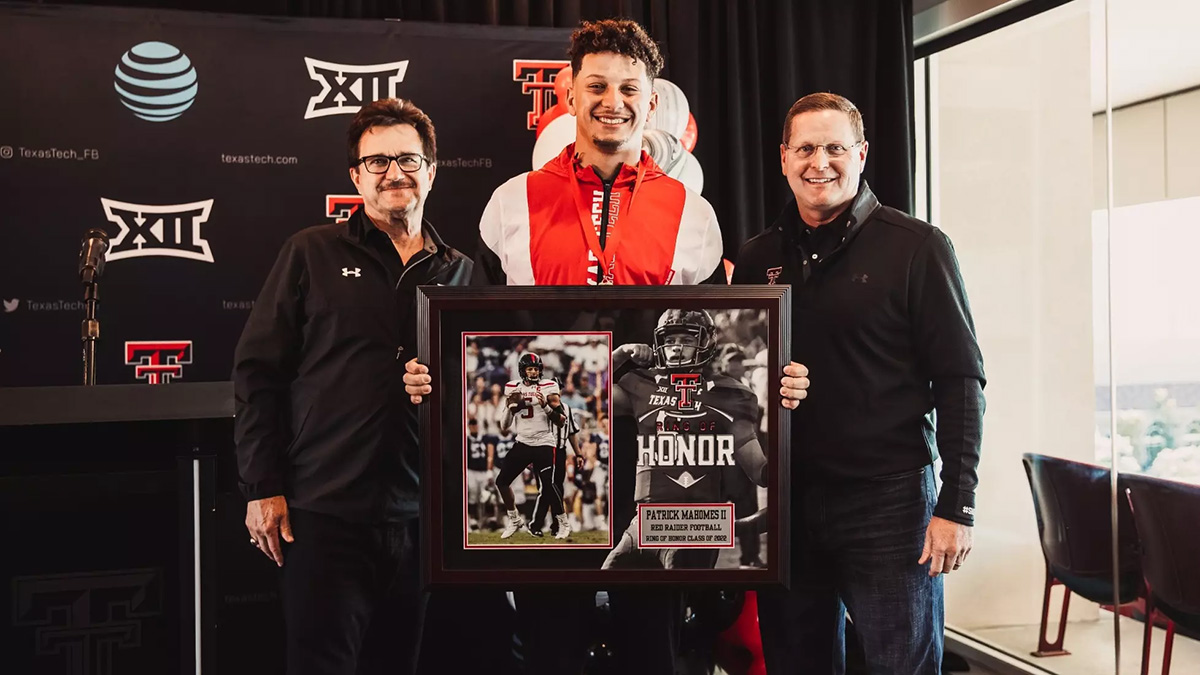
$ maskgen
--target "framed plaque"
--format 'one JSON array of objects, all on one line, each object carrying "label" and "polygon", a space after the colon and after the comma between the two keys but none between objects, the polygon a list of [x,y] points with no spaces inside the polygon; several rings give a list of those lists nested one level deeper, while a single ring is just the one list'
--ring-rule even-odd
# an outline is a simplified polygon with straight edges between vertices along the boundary
[{"label": "framed plaque", "polygon": [[420,361],[429,365],[434,391],[421,406],[423,569],[425,583],[515,586],[566,584],[606,586],[663,583],[737,585],[786,584],[788,529],[788,411],[780,405],[779,382],[789,349],[789,288],[785,286],[683,287],[420,287]]}]

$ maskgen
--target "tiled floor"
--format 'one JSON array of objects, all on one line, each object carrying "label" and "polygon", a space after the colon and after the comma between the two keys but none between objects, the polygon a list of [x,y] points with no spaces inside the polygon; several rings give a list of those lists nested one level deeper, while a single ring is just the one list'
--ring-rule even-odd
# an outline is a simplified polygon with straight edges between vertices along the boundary
[{"label": "tiled floor", "polygon": [[[1030,663],[1061,675],[1112,675],[1116,670],[1114,655],[1114,638],[1111,614],[1102,613],[1103,620],[1091,622],[1071,622],[1066,629],[1064,647],[1071,655],[1039,658],[1029,654],[1037,645],[1038,625],[1030,625],[992,628],[970,631],[970,635]],[[1135,675],[1140,672],[1143,623],[1122,617],[1121,622],[1121,646],[1120,675]],[[1174,642],[1171,675],[1200,675],[1200,642],[1177,634]],[[1156,627],[1152,640],[1150,673],[1160,673],[1165,631]],[[1056,635],[1056,625],[1052,625],[1049,634]]]}]

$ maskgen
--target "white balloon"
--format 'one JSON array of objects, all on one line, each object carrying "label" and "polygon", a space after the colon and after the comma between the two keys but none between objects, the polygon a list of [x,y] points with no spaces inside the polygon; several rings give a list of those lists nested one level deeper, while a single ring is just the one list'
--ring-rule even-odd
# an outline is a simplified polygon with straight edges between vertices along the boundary
[{"label": "white balloon", "polygon": [[704,182],[703,172],[699,162],[690,152],[683,150],[683,159],[678,165],[678,176],[672,176],[676,178],[686,186],[698,194],[702,193]]},{"label": "white balloon", "polygon": [[564,148],[575,141],[576,135],[576,117],[568,113],[561,115],[550,122],[536,140],[532,155],[532,170],[538,170],[561,153]]},{"label": "white balloon", "polygon": [[697,193],[701,193],[703,186],[703,172],[697,159],[684,148],[679,140],[661,128],[645,132],[643,139],[643,147],[659,167],[669,176],[678,180]]},{"label": "white balloon", "polygon": [[655,162],[664,172],[673,177],[672,172],[676,166],[682,159],[684,149],[679,141],[665,130],[659,129],[646,130],[643,136],[643,147]]},{"label": "white balloon", "polygon": [[684,135],[687,125],[690,112],[689,104],[686,96],[678,86],[662,77],[654,80],[654,88],[658,95],[658,104],[654,114],[646,127],[653,129],[660,129],[666,131],[676,138],[680,138]]}]

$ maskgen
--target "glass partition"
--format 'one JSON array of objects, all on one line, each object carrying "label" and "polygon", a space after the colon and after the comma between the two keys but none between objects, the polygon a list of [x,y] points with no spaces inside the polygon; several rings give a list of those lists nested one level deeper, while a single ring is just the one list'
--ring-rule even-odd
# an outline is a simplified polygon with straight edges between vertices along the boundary
[{"label": "glass partition", "polygon": [[[1075,0],[916,61],[917,211],[947,233],[956,245],[989,375],[974,550],[969,563],[947,580],[947,625],[952,637],[996,649],[1007,657],[1055,673],[1139,673],[1146,611],[1138,541],[1121,475],[1139,474],[1200,486],[1200,263],[1200,94],[1199,3],[1158,0]],[[1200,672],[1200,635],[1177,624],[1171,663],[1175,672]],[[1152,631],[1151,670],[1160,672],[1166,634],[1159,626]],[[1061,644],[1057,644],[1066,587],[1056,582],[1047,594],[1047,575],[1073,587]],[[1126,552],[1113,575],[1112,521],[1118,506],[1117,548]]]}]

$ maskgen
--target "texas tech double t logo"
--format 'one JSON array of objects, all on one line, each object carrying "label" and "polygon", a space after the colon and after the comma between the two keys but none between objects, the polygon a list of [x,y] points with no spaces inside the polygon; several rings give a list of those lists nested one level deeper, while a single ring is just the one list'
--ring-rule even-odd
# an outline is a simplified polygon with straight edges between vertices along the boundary
[{"label": "texas tech double t logo", "polygon": [[554,87],[554,77],[564,67],[569,65],[570,61],[552,60],[523,60],[513,59],[513,81],[522,83],[522,94],[533,96],[532,110],[527,113],[527,130],[536,130],[539,118],[557,102]]},{"label": "texas tech double t logo", "polygon": [[699,410],[699,403],[694,398],[694,394],[690,393],[699,387],[700,373],[673,373],[670,377],[671,383],[679,394],[677,408],[680,410]]},{"label": "texas tech double t logo", "polygon": [[192,363],[192,340],[178,341],[129,341],[125,343],[125,364],[134,366],[136,379],[144,380],[149,384],[166,384],[174,379],[182,377],[183,366]]},{"label": "texas tech double t logo", "polygon": [[357,194],[350,195],[344,194],[327,194],[325,197],[325,217],[336,219],[335,222],[343,222],[349,219],[355,210],[363,204],[363,198]]}]

